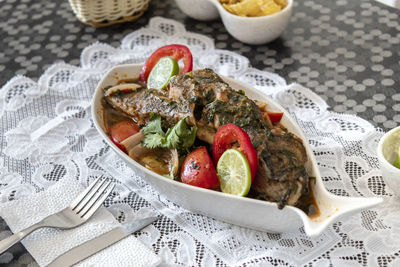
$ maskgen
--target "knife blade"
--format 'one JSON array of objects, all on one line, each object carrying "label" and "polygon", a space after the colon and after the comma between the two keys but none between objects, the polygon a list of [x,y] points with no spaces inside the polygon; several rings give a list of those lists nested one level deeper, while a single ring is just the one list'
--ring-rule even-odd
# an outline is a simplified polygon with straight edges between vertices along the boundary
[{"label": "knife blade", "polygon": [[133,233],[143,228],[152,223],[158,219],[158,217],[147,217],[149,218],[140,219],[135,221],[131,223],[126,223],[111,230],[95,238],[85,242],[73,248],[62,254],[50,263],[47,267],[57,267],[70,266],[75,264],[87,258],[108,247]]}]

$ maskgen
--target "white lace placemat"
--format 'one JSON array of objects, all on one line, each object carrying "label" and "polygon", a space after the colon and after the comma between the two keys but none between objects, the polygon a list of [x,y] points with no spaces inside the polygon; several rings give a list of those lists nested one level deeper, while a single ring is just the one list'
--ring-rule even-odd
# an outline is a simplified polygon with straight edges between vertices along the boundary
[{"label": "white lace placemat", "polygon": [[[81,244],[113,229],[113,228],[121,226],[106,208],[101,207],[87,222],[80,226],[72,229],[64,230],[49,228],[43,228],[34,232],[22,240],[22,243],[40,266],[46,266],[62,254],[76,246]],[[72,201],[85,189],[72,177],[67,176],[62,178],[59,182],[37,194],[33,194],[17,200],[4,203],[0,203],[0,215],[7,223],[11,230],[15,233],[24,229],[40,221],[44,218],[61,210],[69,206]],[[75,267],[96,266],[133,266],[132,259],[135,259],[134,263],[135,267],[147,267],[158,266],[160,260],[149,248],[145,246],[133,236],[129,236],[84,260],[78,263]],[[137,219],[145,217],[142,213]]]},{"label": "white lace placemat", "polygon": [[[79,67],[61,63],[52,65],[37,82],[22,76],[13,77],[0,91],[1,147],[2,168],[0,172],[0,201],[5,202],[42,190],[67,175],[74,177],[86,186],[95,176],[105,173],[119,180],[116,193],[107,200],[106,206],[121,222],[129,220],[139,211],[155,210],[163,215],[159,221],[138,234],[138,238],[160,256],[165,264],[191,266],[195,265],[210,266],[242,265],[251,266],[294,266],[365,265],[374,266],[385,265],[400,266],[400,201],[394,197],[381,178],[375,150],[382,133],[364,120],[356,116],[333,113],[322,99],[308,89],[296,84],[287,85],[284,79],[278,75],[251,68],[247,59],[233,52],[215,49],[213,40],[205,36],[185,31],[183,24],[155,16],[146,28],[135,31],[124,38],[120,47],[115,48],[103,43],[96,43],[83,50]],[[161,196],[124,164],[104,142],[94,128],[90,112],[90,102],[95,87],[107,70],[118,64],[143,62],[157,47],[172,43],[181,43],[189,46],[194,56],[194,68],[208,67],[223,75],[229,76],[250,84],[266,93],[283,105],[297,121],[307,136],[315,153],[325,185],[330,192],[344,196],[383,196],[386,202],[378,208],[362,212],[333,224],[318,238],[308,238],[301,228],[292,233],[273,234],[255,231],[231,225],[187,211]]]}]

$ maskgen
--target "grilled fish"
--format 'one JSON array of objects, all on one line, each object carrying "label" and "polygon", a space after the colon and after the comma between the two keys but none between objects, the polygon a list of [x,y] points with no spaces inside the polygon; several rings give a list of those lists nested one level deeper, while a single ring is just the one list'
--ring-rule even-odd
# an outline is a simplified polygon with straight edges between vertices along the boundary
[{"label": "grilled fish", "polygon": [[131,117],[140,125],[145,125],[150,120],[151,114],[159,114],[164,120],[166,127],[171,127],[181,119],[186,117],[187,123],[198,126],[197,137],[206,142],[212,144],[214,136],[219,127],[228,123],[233,123],[247,132],[258,155],[259,163],[259,168],[252,186],[252,192],[257,198],[277,202],[279,208],[283,208],[286,204],[295,206],[301,197],[308,193],[308,177],[305,167],[307,160],[307,155],[301,140],[283,127],[273,126],[267,117],[263,115],[257,103],[245,96],[242,91],[235,91],[214,72],[210,69],[201,69],[182,75],[173,76],[165,90],[146,89],[142,87],[133,86],[131,91],[110,89],[105,92],[104,98],[110,105]]}]

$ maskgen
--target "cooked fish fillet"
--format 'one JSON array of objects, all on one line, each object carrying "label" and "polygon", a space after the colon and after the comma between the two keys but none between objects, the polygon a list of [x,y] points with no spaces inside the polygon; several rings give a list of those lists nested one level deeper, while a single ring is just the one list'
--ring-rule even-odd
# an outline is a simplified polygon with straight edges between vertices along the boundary
[{"label": "cooked fish fillet", "polygon": [[151,113],[156,113],[163,117],[168,125],[172,126],[179,120],[186,117],[189,123],[198,127],[197,135],[199,139],[211,144],[218,128],[227,123],[233,123],[247,132],[257,152],[259,160],[259,169],[251,189],[256,192],[258,198],[276,202],[281,209],[285,204],[296,205],[302,195],[308,192],[308,176],[304,166],[307,161],[307,155],[301,140],[284,129],[274,130],[272,124],[264,118],[257,104],[242,93],[234,90],[226,83],[211,69],[200,69],[187,74],[172,77],[166,90],[162,91],[151,89],[136,88],[127,93],[113,91],[109,94],[105,93],[105,100],[115,108],[134,118],[141,126],[148,122]]},{"label": "cooked fish fillet", "polygon": [[[171,126],[177,123],[182,118],[188,117],[190,121],[194,121],[193,116],[193,112],[189,106],[180,105],[175,101],[169,98],[167,92],[165,91],[153,89],[147,89],[143,87],[138,88],[132,85],[132,90],[125,89],[122,93],[122,91],[108,90],[105,94],[105,100],[116,109],[121,111],[131,117],[141,126],[146,125],[152,114],[158,114],[167,120],[167,126]],[[112,91],[109,95],[108,91]]]}]

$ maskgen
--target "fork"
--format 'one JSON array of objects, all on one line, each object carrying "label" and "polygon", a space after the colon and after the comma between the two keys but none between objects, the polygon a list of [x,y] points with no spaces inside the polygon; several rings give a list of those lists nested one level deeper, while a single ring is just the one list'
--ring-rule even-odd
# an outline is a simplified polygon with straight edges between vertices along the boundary
[{"label": "fork", "polygon": [[0,241],[0,255],[9,248],[24,238],[35,230],[45,227],[65,229],[74,228],[84,223],[92,216],[110,194],[116,185],[110,181],[105,183],[107,179],[102,179],[103,175],[91,183],[88,188],[81,193],[71,204],[70,206],[57,213],[50,215],[39,222],[5,239]]}]

